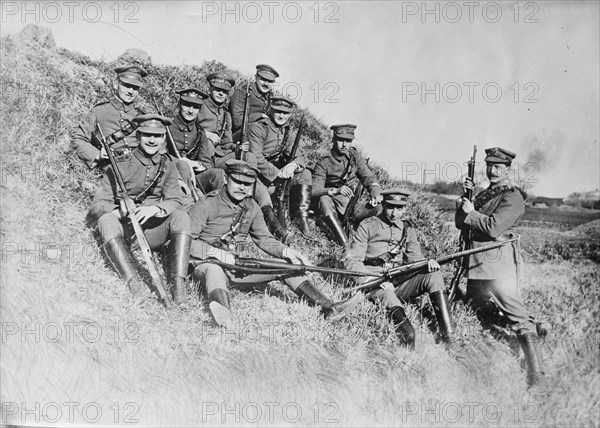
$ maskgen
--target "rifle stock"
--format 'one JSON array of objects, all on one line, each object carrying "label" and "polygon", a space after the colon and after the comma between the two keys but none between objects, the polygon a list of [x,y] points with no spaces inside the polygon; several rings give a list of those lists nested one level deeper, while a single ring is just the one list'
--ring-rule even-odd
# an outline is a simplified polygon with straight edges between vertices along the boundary
[{"label": "rifle stock", "polygon": [[172,303],[171,295],[166,290],[159,272],[153,258],[151,250],[140,223],[135,216],[135,212],[136,208],[135,204],[128,194],[121,174],[113,154],[106,140],[99,124],[96,124],[101,137],[101,141],[106,151],[116,179],[119,188],[119,192],[123,200],[127,212],[127,216],[131,222],[143,256],[152,279],[153,283],[157,290],[166,307],[170,307]]},{"label": "rifle stock", "polygon": [[244,112],[242,122],[241,131],[241,141],[236,142],[237,145],[235,149],[235,159],[246,161],[246,152],[241,150],[241,146],[246,140],[247,142],[248,134],[249,110],[250,104],[249,100],[250,96],[250,88],[251,80],[249,79],[246,86],[246,91],[244,108]]}]

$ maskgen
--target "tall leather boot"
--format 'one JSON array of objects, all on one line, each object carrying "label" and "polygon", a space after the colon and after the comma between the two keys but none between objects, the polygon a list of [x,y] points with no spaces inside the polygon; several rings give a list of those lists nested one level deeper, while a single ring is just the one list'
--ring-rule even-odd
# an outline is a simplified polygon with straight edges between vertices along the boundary
[{"label": "tall leather boot", "polygon": [[272,206],[266,205],[261,208],[265,221],[270,232],[279,240],[283,243],[287,245],[291,243],[293,237],[291,233],[287,230],[285,226],[281,224],[279,220],[275,214]]},{"label": "tall leather boot", "polygon": [[131,254],[126,244],[123,236],[118,236],[105,243],[104,248],[107,255],[113,266],[126,283],[132,293],[134,303],[139,304],[151,297],[147,284],[144,283],[135,268]]},{"label": "tall leather boot", "polygon": [[219,326],[223,326],[231,330],[234,326],[234,320],[233,315],[230,309],[230,301],[228,291],[222,288],[218,288],[211,291],[208,296],[210,311],[215,321]]},{"label": "tall leather boot", "polygon": [[185,278],[187,275],[191,240],[191,236],[185,233],[172,233],[170,236],[170,242],[168,250],[168,254],[167,265],[168,265],[170,292],[176,305],[183,306],[187,305],[187,297],[185,289]]},{"label": "tall leather boot", "polygon": [[394,326],[395,331],[403,345],[404,345],[410,350],[415,350],[415,331],[406,314],[403,308],[399,306],[397,306],[387,309],[387,314]]},{"label": "tall leather boot", "polygon": [[308,234],[310,230],[308,223],[308,219],[309,215],[312,192],[312,185],[296,185],[290,189],[290,211],[291,215],[295,220],[295,224],[303,234]]},{"label": "tall leather boot", "polygon": [[446,348],[452,353],[456,353],[460,352],[460,347],[456,342],[454,329],[452,323],[452,319],[447,291],[443,290],[444,291],[436,291],[429,294],[429,295],[434,311],[438,324],[439,331],[443,342],[446,344]]},{"label": "tall leather boot", "polygon": [[527,376],[528,388],[543,386],[544,380],[544,371],[542,365],[542,359],[540,351],[537,345],[540,340],[538,334],[528,331],[518,331],[517,336],[520,344],[524,352],[527,364],[528,372]]},{"label": "tall leather boot", "polygon": [[333,234],[338,244],[345,246],[348,242],[348,238],[341,225],[338,217],[336,213],[327,213],[323,218],[325,223],[329,228]]},{"label": "tall leather boot", "polygon": [[320,306],[325,319],[333,321],[344,317],[353,311],[361,299],[361,294],[357,293],[352,297],[346,300],[338,302],[333,302],[319,290],[308,280],[306,280],[297,287],[295,291],[298,296],[307,300],[310,304]]}]

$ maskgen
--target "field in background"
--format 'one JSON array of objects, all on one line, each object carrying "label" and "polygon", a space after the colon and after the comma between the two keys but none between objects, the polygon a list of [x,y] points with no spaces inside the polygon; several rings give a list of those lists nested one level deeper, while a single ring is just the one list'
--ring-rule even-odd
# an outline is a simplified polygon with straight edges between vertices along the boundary
[{"label": "field in background", "polygon": [[[3,90],[0,109],[2,234],[1,305],[2,328],[1,377],[2,420],[50,426],[72,422],[137,426],[196,426],[202,424],[236,426],[547,426],[597,426],[600,409],[598,257],[598,221],[567,228],[520,227],[526,259],[522,292],[533,315],[550,322],[554,329],[542,345],[550,388],[546,396],[534,395],[526,390],[522,356],[514,335],[502,328],[483,330],[473,312],[459,301],[453,311],[465,357],[454,361],[436,341],[436,328],[427,297],[416,302],[407,311],[417,330],[417,352],[402,350],[381,310],[364,300],[354,315],[331,324],[279,283],[248,292],[233,292],[233,304],[238,320],[234,330],[217,330],[192,282],[192,309],[183,313],[156,305],[140,309],[130,305],[128,292],[106,262],[84,220],[97,177],[85,170],[69,149],[68,132],[93,103],[111,91],[111,64],[93,61],[72,52],[47,50],[2,40],[0,79]],[[438,211],[432,198],[420,194],[411,202],[410,217],[423,232],[419,237],[428,255],[444,254],[456,247],[456,234],[447,215]],[[148,89],[162,88],[162,103],[172,110],[174,99],[166,82],[182,86],[223,65],[210,61],[196,69],[148,66],[154,77]],[[316,240],[296,243],[318,263],[333,265],[342,251],[315,231]],[[316,157],[326,151],[327,128],[313,117],[302,150]],[[315,277],[326,294],[341,299],[340,285]],[[389,183],[387,172],[378,170],[383,183]]]}]

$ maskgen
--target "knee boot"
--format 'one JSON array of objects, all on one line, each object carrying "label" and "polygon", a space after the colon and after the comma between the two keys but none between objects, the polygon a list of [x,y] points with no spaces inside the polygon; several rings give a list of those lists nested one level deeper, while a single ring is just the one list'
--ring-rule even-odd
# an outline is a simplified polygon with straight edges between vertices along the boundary
[{"label": "knee boot", "polygon": [[176,305],[185,306],[187,302],[187,297],[185,289],[185,278],[187,275],[191,240],[191,236],[185,233],[172,233],[170,236],[170,242],[168,250],[168,257],[167,262],[169,277],[170,292]]},{"label": "knee boot", "polygon": [[461,350],[455,340],[455,337],[447,291],[443,291],[436,291],[429,294],[430,299],[433,307],[442,341],[446,344],[447,349],[452,352],[457,352]]},{"label": "knee boot", "polygon": [[303,234],[308,234],[310,230],[308,223],[308,219],[312,193],[312,185],[296,185],[290,189],[290,214],[295,220],[295,224]]},{"label": "knee boot", "polygon": [[283,243],[287,245],[291,243],[292,239],[292,235],[286,228],[279,220],[275,214],[272,206],[266,205],[261,208],[266,224],[270,232],[279,240]]},{"label": "knee boot", "polygon": [[403,308],[398,305],[387,310],[388,317],[394,326],[395,331],[403,345],[405,345],[408,349],[413,350],[415,349],[415,331],[406,314]]},{"label": "knee boot", "polygon": [[222,288],[218,288],[211,291],[208,296],[210,311],[215,321],[219,326],[223,326],[229,329],[232,329],[234,325],[234,321],[232,313],[230,309],[230,303],[228,291]]},{"label": "knee boot", "polygon": [[338,244],[345,246],[348,242],[348,238],[341,225],[338,217],[336,213],[329,213],[325,215],[324,220],[325,224],[328,226],[335,238]]},{"label": "knee boot", "polygon": [[142,280],[135,268],[131,254],[126,244],[123,236],[118,236],[105,243],[104,248],[107,256],[116,270],[126,283],[132,293],[134,302],[138,304],[151,297],[148,287]]},{"label": "knee boot", "polygon": [[361,294],[357,293],[352,297],[346,300],[338,302],[333,302],[319,290],[308,280],[306,280],[297,287],[295,291],[298,296],[307,300],[310,304],[320,306],[325,319],[333,321],[344,317],[353,311],[361,299]]},{"label": "knee boot", "polygon": [[524,352],[527,364],[527,382],[529,388],[539,386],[543,384],[544,376],[544,371],[542,365],[542,359],[538,344],[540,340],[538,334],[528,331],[524,332],[518,331],[517,336],[520,344]]}]

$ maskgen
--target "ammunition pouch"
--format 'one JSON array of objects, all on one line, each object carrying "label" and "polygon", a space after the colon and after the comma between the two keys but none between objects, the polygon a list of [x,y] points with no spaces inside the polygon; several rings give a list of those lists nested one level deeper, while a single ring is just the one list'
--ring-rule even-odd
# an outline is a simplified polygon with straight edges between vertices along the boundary
[{"label": "ammunition pouch", "polygon": [[382,267],[384,266],[386,262],[380,258],[368,258],[364,260],[363,264],[366,266]]}]

